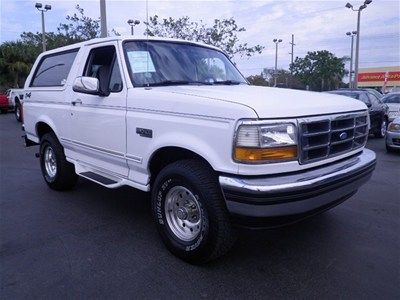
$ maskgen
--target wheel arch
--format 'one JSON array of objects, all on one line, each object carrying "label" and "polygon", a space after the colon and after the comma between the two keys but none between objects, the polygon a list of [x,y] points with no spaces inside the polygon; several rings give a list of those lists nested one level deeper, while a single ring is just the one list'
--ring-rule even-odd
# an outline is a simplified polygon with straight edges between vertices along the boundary
[{"label": "wheel arch", "polygon": [[158,149],[150,156],[148,163],[148,169],[150,176],[150,182],[153,183],[156,176],[165,166],[174,162],[184,159],[195,159],[201,161],[214,170],[211,164],[201,155],[193,151],[183,147],[177,146],[166,146]]},{"label": "wheel arch", "polygon": [[48,133],[52,132],[57,138],[58,139],[56,132],[53,126],[49,125],[49,122],[43,121],[39,121],[38,123],[37,121],[35,128],[38,139],[39,137],[39,142],[45,134]]}]

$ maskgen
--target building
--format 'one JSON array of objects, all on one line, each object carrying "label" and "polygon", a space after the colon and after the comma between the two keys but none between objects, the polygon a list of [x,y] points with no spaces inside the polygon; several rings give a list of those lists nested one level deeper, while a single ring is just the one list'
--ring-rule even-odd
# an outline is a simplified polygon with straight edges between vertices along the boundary
[{"label": "building", "polygon": [[400,87],[400,66],[394,66],[390,67],[365,68],[359,68],[358,81],[358,87],[363,87],[380,88],[384,87],[386,80],[386,89],[389,89],[393,87]]}]

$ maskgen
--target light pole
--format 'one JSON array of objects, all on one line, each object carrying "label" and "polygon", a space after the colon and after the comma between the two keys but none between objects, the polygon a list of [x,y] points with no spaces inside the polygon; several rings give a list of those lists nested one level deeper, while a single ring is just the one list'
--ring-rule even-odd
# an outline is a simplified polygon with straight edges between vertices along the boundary
[{"label": "light pole", "polygon": [[357,88],[358,86],[358,75],[359,55],[359,49],[360,29],[360,25],[361,11],[367,7],[371,2],[372,4],[372,0],[365,0],[363,5],[362,5],[357,9],[354,8],[352,4],[348,3],[344,7],[354,10],[352,11],[357,11],[358,15],[357,22],[357,32],[356,43],[355,62],[355,70],[354,83],[354,87]]},{"label": "light pole", "polygon": [[107,26],[106,9],[106,0],[100,0],[100,17],[101,33],[100,37],[105,38],[103,37],[107,37],[108,33],[107,32]]},{"label": "light pole", "polygon": [[140,23],[140,21],[138,20],[134,20],[130,19],[126,22],[131,26],[131,34],[133,37],[134,33],[134,26],[139,25]]},{"label": "light pole", "polygon": [[41,13],[42,27],[42,46],[43,52],[46,51],[46,47],[45,30],[45,25],[44,16],[44,12],[46,12],[49,10],[51,10],[51,5],[48,5],[46,4],[43,9],[43,7],[42,3],[36,3],[35,6]]},{"label": "light pole", "polygon": [[278,86],[277,85],[277,69],[278,53],[278,44],[282,42],[282,39],[275,39],[277,38],[273,39],[273,41],[276,45],[275,58],[275,63],[274,80],[274,87]]},{"label": "light pole", "polygon": [[353,88],[353,83],[352,79],[353,73],[353,52],[354,37],[357,33],[357,31],[353,31],[351,32],[347,32],[346,34],[347,36],[351,36],[351,47],[350,64],[349,82],[349,88]]}]

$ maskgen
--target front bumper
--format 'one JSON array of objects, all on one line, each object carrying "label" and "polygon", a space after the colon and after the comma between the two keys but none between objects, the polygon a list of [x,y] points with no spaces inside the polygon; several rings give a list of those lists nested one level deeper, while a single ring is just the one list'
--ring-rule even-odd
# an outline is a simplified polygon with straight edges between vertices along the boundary
[{"label": "front bumper", "polygon": [[387,131],[386,134],[386,145],[391,148],[396,149],[400,149],[400,132],[395,132]]},{"label": "front bumper", "polygon": [[369,180],[375,167],[377,157],[373,151],[365,149],[361,152],[353,156],[328,165],[290,174],[251,177],[237,176],[220,176],[219,180],[226,202],[227,208],[232,215],[241,219],[281,217],[286,216],[302,216],[315,213],[321,210],[325,210],[345,200],[355,193],[359,187]]}]

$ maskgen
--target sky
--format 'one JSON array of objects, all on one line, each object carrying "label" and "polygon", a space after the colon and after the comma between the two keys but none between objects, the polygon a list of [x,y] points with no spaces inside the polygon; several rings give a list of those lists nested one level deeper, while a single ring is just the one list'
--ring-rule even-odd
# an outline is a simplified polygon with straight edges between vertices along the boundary
[{"label": "sky", "polygon": [[[290,61],[291,43],[291,34],[295,36],[294,56],[304,57],[308,51],[327,50],[339,57],[350,55],[350,39],[345,33],[357,29],[357,13],[345,8],[346,0],[304,1],[277,1],[267,0],[255,1],[251,0],[229,1],[216,0],[210,1],[168,1],[156,1],[148,0],[148,16],[157,15],[161,18],[189,16],[192,21],[202,20],[210,25],[214,20],[233,17],[239,26],[247,29],[238,35],[240,42],[254,45],[259,44],[266,47],[262,54],[247,58],[234,57],[234,60],[244,75],[260,74],[263,68],[273,68],[275,57],[275,45],[271,40],[278,38],[284,40],[279,45],[278,68],[288,68]],[[374,0],[361,14],[360,68],[391,66],[400,66],[400,1]],[[36,1],[26,0],[0,0],[0,42],[16,40],[23,31],[41,31],[41,15],[34,7]],[[109,31],[113,28],[121,34],[130,34],[130,26],[126,23],[128,19],[146,20],[146,1],[126,0],[107,0],[107,22]],[[99,18],[99,0],[43,0],[43,4],[52,4],[52,10],[45,13],[46,31],[55,31],[59,23],[65,21],[66,15],[74,13],[76,3],[83,7],[86,15],[95,18]],[[135,27],[135,36],[143,36],[144,24]],[[364,2],[352,0],[350,2],[357,8]]]}]

